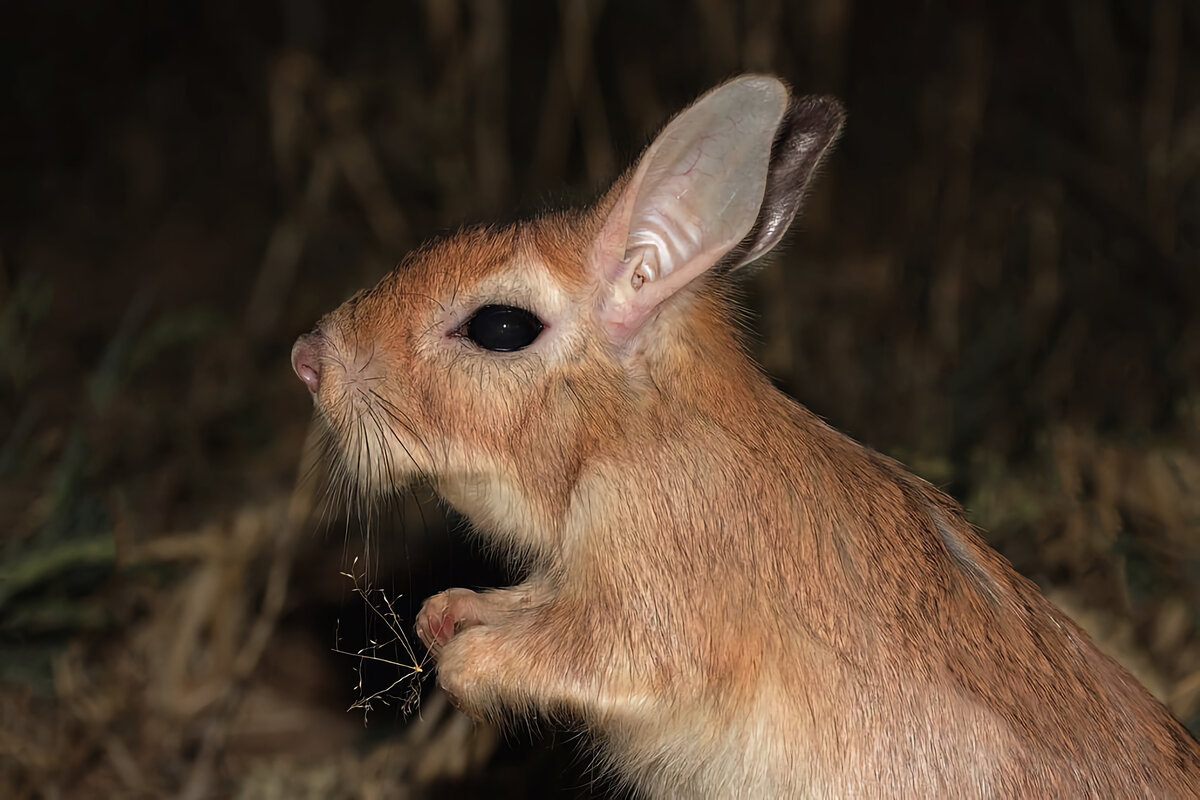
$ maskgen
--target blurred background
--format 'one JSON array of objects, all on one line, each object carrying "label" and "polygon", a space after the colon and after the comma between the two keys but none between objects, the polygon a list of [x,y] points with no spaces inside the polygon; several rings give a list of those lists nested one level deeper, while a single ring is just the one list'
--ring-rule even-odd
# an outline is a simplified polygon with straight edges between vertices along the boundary
[{"label": "blurred background", "polygon": [[896,457],[961,500],[994,544],[1141,678],[1195,732],[1200,726],[1200,5],[1183,0],[948,3],[908,0],[678,0],[445,0],[372,2],[195,0],[160,3],[10,0],[0,14],[0,793],[7,797],[597,797],[605,792],[572,734],[517,731],[504,738],[449,711],[404,641],[421,598],[450,585],[492,585],[508,580],[421,491],[366,516],[293,494],[312,404],[287,363],[292,339],[356,289],[372,284],[418,242],[461,225],[589,199],[630,161],[662,122],[703,90],[742,70],[772,70],[802,91],[836,94],[849,108],[848,126],[784,252],[746,284],[759,357],[781,385],[839,428]]}]

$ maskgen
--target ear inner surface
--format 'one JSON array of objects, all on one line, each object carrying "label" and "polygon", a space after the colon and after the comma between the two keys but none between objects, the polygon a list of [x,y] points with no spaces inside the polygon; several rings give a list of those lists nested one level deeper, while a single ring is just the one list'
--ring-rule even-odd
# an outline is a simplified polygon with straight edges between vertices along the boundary
[{"label": "ear inner surface", "polygon": [[597,242],[592,273],[602,281],[601,319],[611,336],[620,342],[636,331],[659,304],[712,266],[747,236],[757,221],[766,189],[771,151],[787,102],[787,90],[777,79],[761,76],[747,76],[716,88],[676,117],[650,146],[609,215]]}]

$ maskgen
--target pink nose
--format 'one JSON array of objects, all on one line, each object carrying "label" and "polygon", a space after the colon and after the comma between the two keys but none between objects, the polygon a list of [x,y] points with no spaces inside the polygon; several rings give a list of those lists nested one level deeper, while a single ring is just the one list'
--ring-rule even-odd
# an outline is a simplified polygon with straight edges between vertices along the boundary
[{"label": "pink nose", "polygon": [[319,389],[321,371],[319,353],[319,334],[310,333],[300,336],[294,344],[291,354],[292,365],[296,374],[305,384],[310,392],[315,395]]}]

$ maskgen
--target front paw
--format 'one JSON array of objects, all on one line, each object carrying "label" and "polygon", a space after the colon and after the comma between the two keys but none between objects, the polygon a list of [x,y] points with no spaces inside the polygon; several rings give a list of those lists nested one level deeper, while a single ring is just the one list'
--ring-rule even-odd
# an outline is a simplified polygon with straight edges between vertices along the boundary
[{"label": "front paw", "polygon": [[523,587],[478,593],[464,589],[452,589],[428,598],[417,617],[417,633],[437,660],[438,685],[443,689],[457,708],[475,719],[483,719],[503,704],[512,701],[529,672],[530,644],[529,633],[537,628],[530,591]]},{"label": "front paw", "polygon": [[439,653],[437,669],[437,684],[455,708],[475,720],[482,722],[488,718],[488,710],[493,708],[497,700],[495,682],[494,665],[488,665],[488,628],[477,626],[453,637]]},{"label": "front paw", "polygon": [[437,655],[456,633],[476,625],[483,624],[481,596],[475,592],[464,589],[450,589],[428,598],[424,603],[418,615],[416,627],[418,636],[430,651]]}]

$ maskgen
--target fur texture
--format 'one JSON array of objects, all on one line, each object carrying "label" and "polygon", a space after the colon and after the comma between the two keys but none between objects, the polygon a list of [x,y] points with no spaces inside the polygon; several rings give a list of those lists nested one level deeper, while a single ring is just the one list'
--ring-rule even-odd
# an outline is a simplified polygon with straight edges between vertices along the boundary
[{"label": "fur texture", "polygon": [[[747,355],[737,333],[730,270],[774,246],[792,219],[809,178],[841,126],[841,111],[829,100],[793,101],[777,135],[761,213],[747,237],[726,247],[688,282],[617,333],[605,327],[613,263],[597,265],[598,242],[611,244],[614,211],[641,189],[635,170],[591,209],[547,216],[505,228],[468,230],[415,252],[373,289],[346,302],[300,341],[321,375],[315,402],[346,470],[370,493],[386,493],[422,478],[527,569],[527,580],[517,587],[481,593],[455,589],[426,601],[418,631],[437,654],[439,681],[465,712],[502,723],[513,716],[571,720],[595,735],[615,775],[648,797],[1195,797],[1200,786],[1200,747],[1164,708],[975,534],[955,503],[896,464],[837,432],[773,387]],[[462,327],[477,309],[492,303],[533,311],[547,327],[531,346],[509,354],[487,351],[466,338]]]}]

